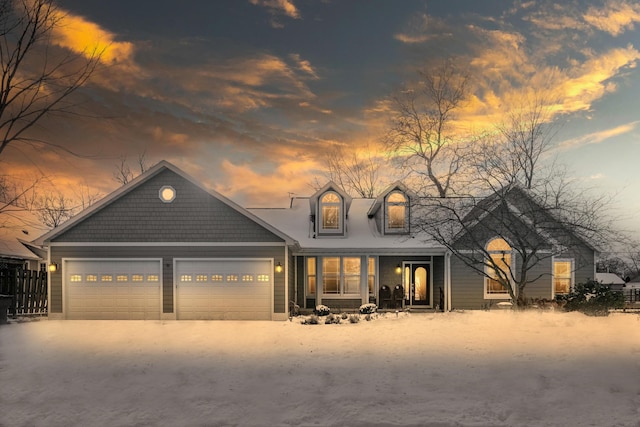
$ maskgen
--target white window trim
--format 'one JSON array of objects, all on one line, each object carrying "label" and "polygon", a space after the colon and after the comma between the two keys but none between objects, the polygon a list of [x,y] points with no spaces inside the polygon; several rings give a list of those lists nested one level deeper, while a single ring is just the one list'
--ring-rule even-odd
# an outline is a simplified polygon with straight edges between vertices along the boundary
[{"label": "white window trim", "polygon": [[[485,276],[483,283],[483,289],[484,299],[495,300],[510,300],[511,296],[508,291],[504,293],[487,293],[489,277]],[[511,246],[511,250],[509,252],[511,259],[510,266],[509,266],[512,271],[515,269],[515,259],[513,247],[509,244]],[[488,275],[488,270],[493,268],[489,266],[485,265],[484,270]],[[510,276],[509,280],[512,290],[514,285]],[[496,239],[500,239],[502,237],[497,237],[489,240],[487,244]],[[489,254],[502,252],[500,251],[489,251],[488,250]],[[505,255],[507,252],[505,250]]]},{"label": "white window trim", "polygon": [[[316,216],[318,224],[317,223],[318,235],[343,235],[345,217],[344,212],[344,199],[338,192],[330,190],[323,193],[318,199],[318,211]],[[323,207],[324,205],[331,206],[338,206],[338,221],[339,221],[337,229],[324,228]],[[333,194],[340,200],[336,203],[325,203],[321,200],[328,194]]]},{"label": "white window trim", "polygon": [[[316,279],[316,293],[318,301],[324,298],[331,299],[350,299],[361,298],[362,294],[363,269],[363,256],[337,255],[333,256],[330,255],[326,256],[316,256],[317,263],[316,266],[317,270]],[[322,266],[325,258],[338,258],[340,266],[339,269],[339,293],[326,293],[324,289],[324,272]],[[345,278],[344,267],[344,258],[360,258],[360,264],[359,285],[357,293],[344,293],[344,282]],[[364,259],[368,259],[367,255]]]},{"label": "white window trim", "polygon": [[[409,231],[409,223],[410,217],[409,204],[409,198],[403,191],[395,190],[386,195],[384,201],[383,217],[384,229],[384,234],[407,234]],[[400,228],[389,228],[389,206],[398,206],[403,205],[405,210],[404,215],[404,227]],[[404,197],[405,201],[401,203],[399,202],[388,202],[389,197],[394,194],[399,194]]]},{"label": "white window trim", "polygon": [[575,258],[559,258],[553,257],[551,265],[551,293],[554,299],[558,295],[565,295],[563,294],[556,294],[555,287],[555,262],[570,262],[571,267],[570,268],[571,273],[569,293],[573,291],[575,286]]}]

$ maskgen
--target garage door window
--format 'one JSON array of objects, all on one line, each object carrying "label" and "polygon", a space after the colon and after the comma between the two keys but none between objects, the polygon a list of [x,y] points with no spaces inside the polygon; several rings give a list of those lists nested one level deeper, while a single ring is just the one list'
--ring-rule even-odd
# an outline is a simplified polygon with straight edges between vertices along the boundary
[{"label": "garage door window", "polygon": [[128,280],[128,275],[117,275],[116,277],[116,281],[119,282],[127,282]]},{"label": "garage door window", "polygon": [[183,282],[191,282],[192,280],[192,275],[181,275],[180,277],[180,281]]},{"label": "garage door window", "polygon": [[102,275],[101,277],[101,281],[104,282],[112,282],[113,280],[113,279],[112,275]]},{"label": "garage door window", "polygon": [[72,274],[70,278],[71,282],[78,282],[82,281],[82,276],[78,274],[74,274],[73,276]]},{"label": "garage door window", "polygon": [[254,280],[254,276],[250,274],[244,274],[242,277],[242,282],[253,282]]},{"label": "garage door window", "polygon": [[158,282],[159,280],[159,276],[157,275],[153,275],[149,274],[151,275],[147,275],[147,281],[150,282]]},{"label": "garage door window", "polygon": [[211,277],[212,282],[222,282],[223,280],[223,275],[219,274],[213,274]]},{"label": "garage door window", "polygon": [[91,274],[87,274],[85,278],[85,281],[88,282],[97,282],[97,275]]},{"label": "garage door window", "polygon": [[237,282],[239,279],[238,275],[234,274],[229,274],[231,275],[227,275],[227,282]]},{"label": "garage door window", "polygon": [[133,274],[131,277],[132,282],[141,282],[144,280],[144,276],[141,274]]},{"label": "garage door window", "polygon": [[267,274],[259,274],[257,277],[257,281],[260,282],[269,282],[269,275]]},{"label": "garage door window", "polygon": [[207,282],[208,280],[208,275],[203,274],[199,274],[197,275],[196,276],[196,282]]}]

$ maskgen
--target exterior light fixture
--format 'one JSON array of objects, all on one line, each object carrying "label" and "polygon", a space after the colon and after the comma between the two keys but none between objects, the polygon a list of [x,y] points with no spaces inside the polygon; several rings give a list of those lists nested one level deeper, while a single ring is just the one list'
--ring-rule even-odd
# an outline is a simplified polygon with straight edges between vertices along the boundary
[{"label": "exterior light fixture", "polygon": [[400,264],[396,264],[398,265],[395,268],[395,273],[399,275],[402,273],[402,268]]},{"label": "exterior light fixture", "polygon": [[48,267],[48,271],[52,273],[54,273],[58,270],[58,266],[57,263],[53,262],[51,262]]},{"label": "exterior light fixture", "polygon": [[275,272],[278,273],[282,273],[283,269],[282,263],[278,262],[275,267]]}]

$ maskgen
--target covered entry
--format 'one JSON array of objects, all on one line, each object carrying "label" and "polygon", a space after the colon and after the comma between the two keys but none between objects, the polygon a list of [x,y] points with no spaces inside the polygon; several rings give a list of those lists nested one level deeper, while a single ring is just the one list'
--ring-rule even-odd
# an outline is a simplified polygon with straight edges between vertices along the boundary
[{"label": "covered entry", "polygon": [[273,260],[269,259],[179,259],[175,260],[174,281],[176,288],[177,319],[207,320],[222,319],[255,320],[271,320],[273,309]]},{"label": "covered entry", "polygon": [[414,262],[403,262],[403,284],[405,295],[405,305],[410,306],[416,306],[431,307],[433,298],[433,289],[431,277],[431,263],[422,261]]},{"label": "covered entry", "polygon": [[138,260],[126,259],[68,259],[63,261],[64,286],[66,305],[66,319],[124,319],[141,320],[160,319],[161,297],[161,259],[142,259]]}]

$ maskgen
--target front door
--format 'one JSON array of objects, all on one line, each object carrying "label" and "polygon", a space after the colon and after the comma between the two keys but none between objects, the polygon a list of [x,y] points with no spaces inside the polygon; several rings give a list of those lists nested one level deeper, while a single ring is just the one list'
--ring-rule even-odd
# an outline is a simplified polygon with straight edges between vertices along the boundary
[{"label": "front door", "polygon": [[404,262],[403,280],[405,295],[405,304],[412,306],[431,306],[430,264],[421,262]]}]

